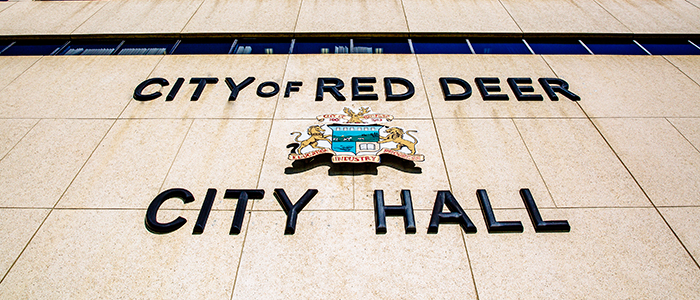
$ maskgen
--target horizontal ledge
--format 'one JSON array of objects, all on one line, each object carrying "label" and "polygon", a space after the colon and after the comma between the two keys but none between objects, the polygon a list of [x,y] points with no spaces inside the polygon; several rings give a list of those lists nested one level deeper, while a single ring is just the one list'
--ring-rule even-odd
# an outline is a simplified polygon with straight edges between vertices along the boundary
[{"label": "horizontal ledge", "polygon": [[508,39],[512,38],[563,39],[634,39],[657,40],[680,39],[700,39],[700,33],[605,33],[547,32],[529,32],[525,33],[515,32],[416,32],[412,33],[404,32],[306,32],[302,33],[282,32],[208,32],[204,33],[128,33],[88,34],[45,34],[23,35],[0,35],[0,41],[35,40],[95,40],[118,39],[209,39],[232,38],[463,38]]}]

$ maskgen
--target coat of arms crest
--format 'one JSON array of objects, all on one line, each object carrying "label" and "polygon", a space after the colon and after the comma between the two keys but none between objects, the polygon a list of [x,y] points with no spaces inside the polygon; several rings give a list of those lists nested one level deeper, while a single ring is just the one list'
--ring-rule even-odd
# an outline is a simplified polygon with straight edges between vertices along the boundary
[{"label": "coat of arms crest", "polygon": [[322,124],[308,127],[305,134],[301,132],[292,132],[295,142],[288,157],[291,160],[302,160],[323,154],[332,154],[332,163],[380,163],[380,155],[385,154],[392,155],[405,160],[420,162],[424,160],[424,156],[416,153],[416,146],[418,139],[410,133],[417,133],[417,130],[405,130],[399,127],[391,127],[384,124],[393,121],[393,116],[387,114],[371,113],[370,107],[361,107],[358,113],[346,107],[343,114],[328,114],[317,116],[317,120]]}]

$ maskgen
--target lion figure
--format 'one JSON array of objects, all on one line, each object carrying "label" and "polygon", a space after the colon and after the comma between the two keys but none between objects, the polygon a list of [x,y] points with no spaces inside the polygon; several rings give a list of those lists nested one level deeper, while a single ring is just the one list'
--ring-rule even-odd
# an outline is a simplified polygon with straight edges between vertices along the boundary
[{"label": "lion figure", "polygon": [[403,138],[404,134],[403,129],[396,127],[392,127],[386,130],[387,134],[388,133],[387,137],[381,137],[379,143],[395,142],[397,144],[396,148],[390,149],[398,151],[403,147],[408,148],[412,155],[416,154],[415,153],[415,145],[418,141],[414,136],[409,133],[418,131],[412,130],[406,131],[405,134],[409,135],[415,142],[408,141]]},{"label": "lion figure", "polygon": [[324,140],[330,143],[332,142],[327,138],[331,135],[324,135],[324,130],[319,125],[315,125],[308,128],[307,132],[310,137],[302,141],[299,140],[299,137],[303,134],[300,132],[293,132],[290,134],[298,134],[295,138],[296,142],[300,143],[299,147],[296,150],[297,154],[301,154],[301,151],[304,147],[309,146],[319,149],[323,149],[325,147],[318,147],[318,141]]}]

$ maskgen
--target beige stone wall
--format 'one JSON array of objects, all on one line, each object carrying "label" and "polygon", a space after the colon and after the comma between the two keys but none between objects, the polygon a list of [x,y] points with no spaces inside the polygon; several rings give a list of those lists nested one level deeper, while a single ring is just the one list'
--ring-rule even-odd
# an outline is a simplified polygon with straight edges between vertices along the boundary
[{"label": "beige stone wall", "polygon": [[660,1],[620,0],[523,1],[511,0],[402,0],[324,1],[314,0],[112,0],[108,1],[18,1],[0,3],[0,35],[70,34],[135,33],[314,33],[322,32],[344,33],[451,33],[455,32],[484,33],[684,33],[696,34],[700,29],[700,3],[696,0],[664,0]]},{"label": "beige stone wall", "polygon": [[[692,56],[322,55],[174,56],[8,57],[0,58],[0,170],[1,298],[248,298],[476,298],[484,299],[505,298],[693,298],[700,287],[698,214],[700,210],[700,133],[700,58]],[[417,151],[425,156],[420,175],[381,165],[374,174],[364,166],[318,167],[300,173],[285,174],[290,133],[316,124],[315,116],[362,106],[397,117],[390,125],[418,130]],[[475,87],[471,99],[444,102],[437,78],[451,75],[472,81],[475,76],[565,78],[582,100],[516,102],[511,90],[501,84],[510,101],[483,101]],[[316,77],[337,76],[349,85],[352,76],[401,76],[415,83],[416,96],[401,102],[375,101],[314,101]],[[188,78],[198,76],[219,77],[220,83],[206,88],[199,101],[189,101],[195,85],[185,84],[175,100],[134,101],[131,96],[137,84],[149,77]],[[374,234],[373,193],[382,188],[388,205],[399,205],[399,190],[410,188],[416,210],[417,234],[404,234],[402,218],[388,218],[388,234]],[[426,233],[437,190],[451,190],[479,231],[465,235],[457,225],[442,224],[438,235]],[[160,236],[147,231],[143,223],[147,206],[158,193],[178,186],[194,193],[195,203],[168,200],[157,217],[164,223],[180,215],[189,220],[183,228]],[[295,235],[283,235],[286,216],[271,194],[275,188],[283,188],[294,202],[310,187],[320,192],[300,214]],[[572,227],[569,233],[535,233],[517,190],[529,187],[545,219],[566,219]],[[488,234],[474,191],[486,188],[499,220],[522,220],[524,233]],[[265,199],[250,201],[240,235],[228,235],[236,201],[222,198],[226,188],[265,189]],[[265,81],[283,82],[301,80],[305,85],[290,97],[260,98],[254,94],[258,83]],[[219,191],[203,235],[191,233],[208,187]],[[240,81],[250,75],[258,79],[230,103],[224,76]],[[377,83],[374,89],[383,96],[383,86]]]},{"label": "beige stone wall", "polygon": [[[382,55],[339,54],[335,55],[225,55],[0,57],[0,299],[167,298],[200,299],[562,299],[639,298],[690,299],[700,294],[700,126],[700,56]],[[25,1],[0,2],[0,35],[69,35],[127,33],[455,33],[699,33],[700,3],[696,0],[631,1],[611,0],[536,1],[494,0],[262,1],[248,0],[115,0],[51,2]],[[364,106],[396,117],[389,125],[417,130],[420,173],[407,172],[396,166],[324,165],[287,175],[290,133],[318,123],[315,116]],[[557,77],[565,79],[582,100],[517,101],[505,82],[507,77]],[[196,85],[185,83],[174,100],[135,101],[132,97],[136,85],[151,77],[166,77],[172,84],[160,90],[166,95],[178,77],[218,77],[219,83],[207,87],[198,102],[189,101]],[[418,233],[405,235],[402,218],[387,217],[388,234],[375,234],[373,191],[383,189],[387,205],[399,205],[401,189],[411,189]],[[466,235],[458,225],[442,224],[438,234],[426,234],[438,190],[450,190],[479,230]],[[147,208],[157,194],[171,188],[188,188],[196,202],[167,201],[157,216],[162,223],[183,216],[188,222],[176,232],[160,235],[149,232],[144,223]],[[283,188],[294,203],[308,188],[320,191],[300,214],[294,235],[284,235],[286,215],[273,196],[274,188]],[[570,233],[536,233],[518,191],[528,187],[546,220],[569,220]],[[488,234],[475,192],[486,188],[498,220],[522,221],[524,233]],[[265,199],[249,201],[240,235],[228,235],[237,201],[223,198],[225,189],[264,189]],[[406,101],[386,102],[381,78],[391,76],[407,78],[415,85],[415,95]],[[343,78],[347,101],[314,101],[317,77]],[[472,84],[473,96],[463,101],[444,101],[438,78],[461,77]],[[483,101],[472,79],[479,76],[498,77],[510,101]],[[379,101],[350,101],[351,77],[376,77]],[[208,188],[219,190],[203,234],[191,234]],[[257,80],[229,102],[225,76],[239,82],[250,75]],[[264,80],[280,83],[282,93],[270,98],[257,97],[255,89]],[[304,81],[299,92],[283,98],[284,85],[289,81]],[[544,94],[535,81],[535,93]]]}]

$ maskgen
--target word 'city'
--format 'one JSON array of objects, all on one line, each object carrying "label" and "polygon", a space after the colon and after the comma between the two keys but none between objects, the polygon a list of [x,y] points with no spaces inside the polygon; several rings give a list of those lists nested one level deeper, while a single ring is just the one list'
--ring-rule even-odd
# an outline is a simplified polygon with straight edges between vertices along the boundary
[{"label": "word 'city'", "polygon": [[[438,191],[431,216],[427,233],[436,234],[440,224],[458,224],[467,233],[476,233],[477,229],[450,191]],[[385,205],[383,190],[374,190],[374,201],[375,229],[377,235],[387,233],[386,216],[403,217],[406,234],[417,233],[410,190],[401,190],[400,195],[402,205]],[[148,230],[154,233],[161,234],[169,233],[179,229],[188,221],[184,218],[179,216],[174,220],[167,223],[158,222],[156,216],[161,205],[168,199],[179,198],[186,204],[196,201],[194,197],[188,190],[180,188],[173,188],[165,191],[156,196],[147,209],[145,223]],[[284,189],[275,189],[273,194],[287,216],[284,233],[290,235],[295,233],[297,219],[299,214],[319,191],[315,189],[308,189],[295,204],[291,202]],[[497,221],[486,190],[480,188],[476,193],[487,229],[489,233],[523,232],[523,224],[519,221]],[[567,232],[571,230],[567,220],[544,221],[541,216],[529,189],[521,189],[520,194],[536,232]],[[265,191],[260,189],[226,189],[223,199],[237,199],[237,204],[229,234],[234,235],[240,234],[248,199],[263,199]],[[217,193],[217,189],[208,189],[193,230],[192,234],[202,234]],[[442,212],[445,206],[450,212]]]},{"label": "word 'city'", "polygon": [[[413,83],[407,79],[399,77],[383,77],[385,101],[401,101],[409,99],[416,93]],[[455,77],[440,77],[439,82],[445,101],[458,101],[468,99],[472,94],[471,85],[463,79]],[[351,77],[351,100],[356,101],[375,101],[379,99],[379,95],[375,91],[376,77]],[[475,77],[474,82],[484,101],[509,101],[509,96],[501,92],[500,79],[496,77]],[[569,84],[561,78],[538,78],[538,82],[551,101],[559,101],[558,93],[573,101],[579,101],[580,97],[569,90]],[[533,80],[527,77],[507,78],[507,83],[518,101],[542,101],[544,96],[534,93]],[[326,92],[338,101],[345,101],[346,97],[341,91],[345,85],[342,79],[330,77],[317,78],[315,101],[322,101]],[[144,94],[144,90],[153,85],[162,87],[169,86],[170,82],[166,79],[158,77],[145,80],[136,87],[133,96],[136,101],[148,101],[156,99],[164,95],[159,91]],[[207,86],[217,84],[220,79],[215,77],[192,77],[188,83],[197,85],[189,100],[197,101]],[[230,77],[226,77],[225,82],[230,91],[228,101],[235,101],[240,91],[249,86],[255,81],[255,77],[249,77],[237,83]],[[273,81],[265,81],[257,85],[256,95],[265,98],[276,96],[280,91],[280,85]],[[166,96],[164,101],[171,101],[175,99],[185,81],[184,77],[177,79]],[[284,97],[288,98],[294,92],[299,92],[303,85],[303,81],[287,81],[284,92]],[[402,86],[405,92],[401,93],[394,93],[394,86]]]}]

